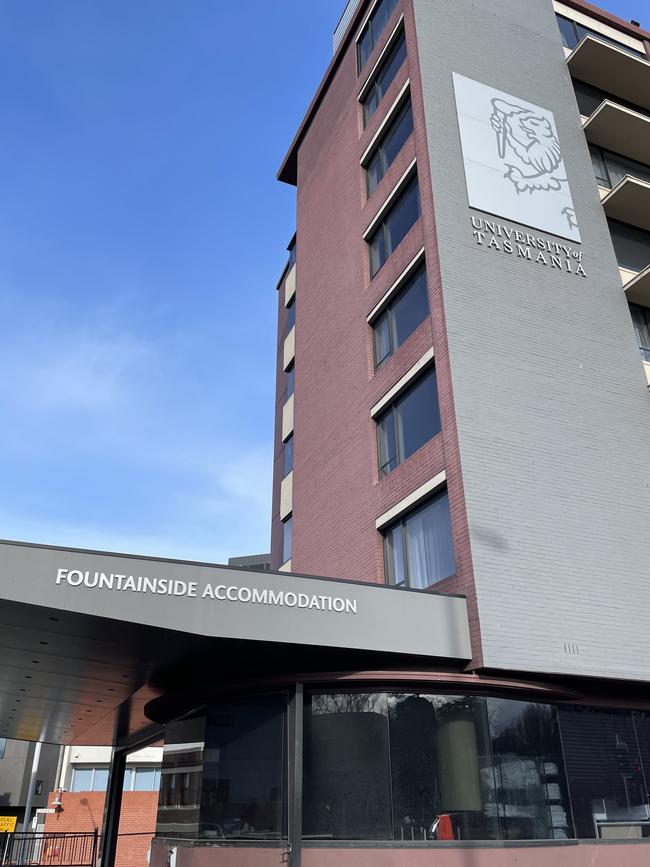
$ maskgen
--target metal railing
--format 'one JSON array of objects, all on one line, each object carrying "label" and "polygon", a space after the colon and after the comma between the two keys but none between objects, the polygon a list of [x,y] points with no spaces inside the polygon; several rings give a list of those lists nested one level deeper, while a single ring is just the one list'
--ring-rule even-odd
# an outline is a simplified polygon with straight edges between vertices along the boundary
[{"label": "metal railing", "polygon": [[43,832],[12,832],[0,833],[0,865],[24,865],[50,867],[94,867],[97,857],[98,839],[99,835],[96,828],[93,832],[83,833]]}]

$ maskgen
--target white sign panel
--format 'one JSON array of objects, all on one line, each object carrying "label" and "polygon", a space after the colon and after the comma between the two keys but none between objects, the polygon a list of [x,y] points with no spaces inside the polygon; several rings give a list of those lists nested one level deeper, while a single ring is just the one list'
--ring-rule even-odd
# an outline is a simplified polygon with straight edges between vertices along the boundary
[{"label": "white sign panel", "polygon": [[528,226],[579,242],[580,237],[553,114],[548,110],[453,72],[453,79],[469,203],[470,207],[506,218]]}]

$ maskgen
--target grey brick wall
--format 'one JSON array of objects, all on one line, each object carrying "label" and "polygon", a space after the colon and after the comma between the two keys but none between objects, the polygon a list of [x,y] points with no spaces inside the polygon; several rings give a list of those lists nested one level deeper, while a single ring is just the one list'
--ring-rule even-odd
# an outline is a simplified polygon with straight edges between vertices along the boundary
[{"label": "grey brick wall", "polygon": [[[606,223],[600,202],[550,0],[453,0],[414,0],[452,378],[485,667],[628,678],[650,679],[650,608],[647,603],[650,513],[648,448],[650,423],[650,401]],[[468,206],[452,83],[452,70],[553,111],[582,236],[586,280],[475,244]]]}]

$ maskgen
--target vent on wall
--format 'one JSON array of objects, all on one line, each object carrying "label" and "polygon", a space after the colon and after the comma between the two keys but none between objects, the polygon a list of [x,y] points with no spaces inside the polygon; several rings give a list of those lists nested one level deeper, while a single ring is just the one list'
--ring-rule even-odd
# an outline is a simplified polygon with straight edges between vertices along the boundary
[{"label": "vent on wall", "polygon": [[335,54],[352,19],[362,0],[349,0],[334,32],[333,41],[333,54]]}]

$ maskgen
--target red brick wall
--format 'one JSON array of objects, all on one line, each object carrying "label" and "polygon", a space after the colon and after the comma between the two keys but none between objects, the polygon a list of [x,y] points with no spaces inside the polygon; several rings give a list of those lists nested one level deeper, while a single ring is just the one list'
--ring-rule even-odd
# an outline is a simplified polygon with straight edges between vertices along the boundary
[{"label": "red brick wall", "polygon": [[[377,517],[443,469],[447,474],[457,573],[434,589],[467,594],[476,662],[481,653],[447,344],[415,28],[411,0],[401,0],[361,76],[357,77],[355,45],[350,44],[298,151],[296,355],[292,571],[374,582],[384,582],[383,539],[374,526]],[[369,410],[432,344],[435,352],[442,426],[442,432],[385,478],[378,479],[375,426]],[[431,315],[379,371],[374,371],[368,314],[421,247],[425,246]],[[417,157],[422,216],[374,279],[370,279],[367,248],[363,233],[413,158]],[[366,200],[364,174],[358,161],[408,78],[410,82],[415,130],[370,200]],[[408,56],[365,131],[357,94],[402,12]],[[273,545],[278,545],[277,522]]]},{"label": "red brick wall", "polygon": [[[123,794],[116,862],[116,867],[147,867],[147,855],[155,830],[158,796],[158,792],[127,792]],[[67,792],[62,794],[62,809],[54,814],[46,814],[45,832],[90,832],[102,826],[105,793],[97,792]],[[47,806],[52,806],[55,795],[51,792]]]}]

